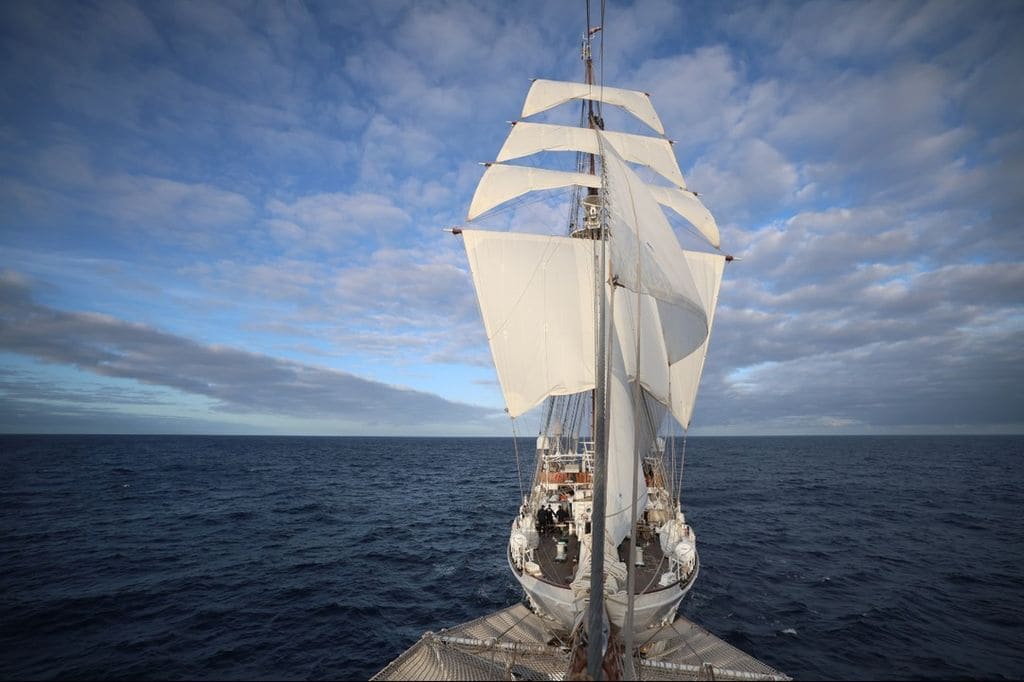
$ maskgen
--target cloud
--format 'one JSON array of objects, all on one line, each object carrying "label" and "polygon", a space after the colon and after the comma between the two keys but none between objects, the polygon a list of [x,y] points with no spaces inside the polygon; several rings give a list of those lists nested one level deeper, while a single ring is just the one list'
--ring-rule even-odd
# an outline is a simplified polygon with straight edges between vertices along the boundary
[{"label": "cloud", "polygon": [[776,149],[761,139],[750,138],[731,145],[724,144],[712,154],[702,157],[691,172],[689,185],[706,196],[707,203],[738,221],[750,220],[753,216],[776,215],[796,201],[801,179],[795,166]]},{"label": "cloud", "polygon": [[[669,138],[678,138],[677,153],[685,156],[717,139],[730,134],[743,114],[741,106],[744,85],[741,71],[731,52],[723,45],[699,47],[694,52],[647,60],[641,64],[634,74],[625,75],[624,80],[632,82],[646,91],[652,90],[652,100],[663,121],[672,122],[667,131]],[[714,116],[707,115],[712,111],[716,112]]]},{"label": "cloud", "polygon": [[367,254],[340,249],[335,259],[325,258],[325,252],[314,253],[307,242],[293,254],[254,262],[226,258],[182,267],[182,273],[197,283],[207,294],[206,304],[217,314],[246,312],[247,328],[281,336],[281,343],[323,356],[370,356],[406,362],[490,364],[483,329],[460,240],[436,230],[421,248],[379,248]]},{"label": "cloud", "polygon": [[324,320],[324,341],[338,350],[371,352],[375,356],[415,363],[447,363],[490,366],[490,360],[471,279],[463,259],[460,242],[448,235],[437,236],[425,249],[378,249],[363,262],[342,268],[330,278],[332,288],[324,292],[319,310],[314,312]]},{"label": "cloud", "polygon": [[448,401],[433,395],[367,380],[348,373],[265,356],[234,348],[202,344],[143,325],[125,322],[106,315],[62,311],[34,303],[24,280],[7,272],[2,279],[2,325],[0,329],[0,349],[51,363],[70,365],[101,376],[133,380],[147,385],[162,386],[214,400],[218,412],[282,415],[356,422],[376,430],[391,427],[402,430],[423,426],[445,425],[453,430],[488,430],[495,413],[473,406]]},{"label": "cloud", "polygon": [[746,261],[730,266],[723,289],[698,412],[699,424],[774,430],[793,424],[776,418],[804,414],[807,428],[813,426],[812,416],[822,414],[859,423],[864,428],[905,429],[915,424],[948,431],[958,424],[984,429],[1001,428],[1020,429],[1024,423],[1024,323],[1024,309],[1019,292],[1024,290],[1024,264],[952,264],[928,271],[906,263],[868,264],[836,271],[831,278],[815,272],[782,288],[785,279],[746,277]]},{"label": "cloud", "polygon": [[375,244],[388,236],[398,232],[411,221],[408,213],[396,206],[390,197],[374,193],[324,193],[313,195],[301,196],[289,202],[272,198],[267,204],[267,210],[273,218],[272,226],[285,243],[296,249],[333,251],[342,245],[361,242]]},{"label": "cloud", "polygon": [[375,116],[369,123],[363,135],[362,147],[363,151],[360,167],[360,181],[371,185],[396,184],[396,176],[410,172],[410,169],[417,169],[421,172],[427,172],[431,164],[435,162],[442,147],[440,140],[430,133],[414,125],[400,125],[382,116]]},{"label": "cloud", "polygon": [[86,221],[93,229],[93,234],[104,239],[114,238],[126,245],[154,239],[163,244],[175,244],[192,249],[204,249],[236,238],[237,230],[255,215],[255,209],[247,197],[207,183],[185,182],[160,176],[99,171],[89,150],[79,144],[55,144],[25,155],[28,166],[25,180],[5,179],[0,183],[0,190],[10,201],[15,214],[6,218],[22,230],[26,224],[43,223],[52,232],[78,239],[79,222]]},{"label": "cloud", "polygon": [[[493,159],[533,77],[579,79],[582,11],[564,3],[533,2],[523,7],[448,0],[430,3],[400,2],[282,5],[104,3],[99,5],[7,4],[0,7],[4,121],[0,128],[1,248],[22,271],[49,284],[16,306],[26,333],[45,321],[71,336],[62,343],[35,331],[36,353],[83,362],[84,373],[169,382],[214,407],[221,423],[270,402],[227,371],[251,363],[289,404],[338,401],[312,399],[352,385],[352,376],[387,378],[456,397],[490,380],[488,350],[460,243],[438,230],[462,222],[482,161]],[[695,423],[787,429],[870,429],[897,421],[953,418],[936,402],[960,393],[995,416],[975,415],[981,428],[1018,417],[1006,377],[1017,377],[1024,250],[1024,91],[1011,80],[1024,66],[1020,3],[883,2],[708,6],[696,23],[674,2],[609,5],[603,76],[608,85],[648,89],[675,145],[685,175],[720,220],[725,249],[744,258],[728,268]],[[515,201],[481,221],[487,228],[559,233],[566,212],[547,195]],[[49,384],[47,404],[101,406],[91,388],[60,399]],[[7,388],[27,406],[31,380]],[[576,120],[579,108],[566,104],[550,120]],[[643,127],[605,109],[607,123]],[[319,362],[352,371],[335,376]],[[155,363],[181,363],[184,373]]]},{"label": "cloud", "polygon": [[[730,372],[725,379],[727,390],[701,409],[703,418],[711,417],[714,424],[756,424],[779,414],[777,404],[784,404],[789,415],[828,415],[878,427],[905,427],[909,425],[945,426],[946,431],[960,426],[1020,428],[1024,423],[1024,396],[1018,369],[1024,359],[1024,331],[988,332],[983,339],[973,331],[960,329],[931,337],[922,335],[903,341],[877,341],[828,353],[800,353],[798,357]],[[986,346],[992,338],[1000,342],[1002,351],[994,352]]]},{"label": "cloud", "polygon": [[105,181],[103,188],[97,191],[103,198],[102,211],[126,228],[160,233],[164,240],[175,240],[186,235],[200,245],[207,245],[219,238],[209,228],[241,223],[253,215],[253,209],[247,197],[204,184],[185,183],[163,178],[149,177],[116,176]]}]

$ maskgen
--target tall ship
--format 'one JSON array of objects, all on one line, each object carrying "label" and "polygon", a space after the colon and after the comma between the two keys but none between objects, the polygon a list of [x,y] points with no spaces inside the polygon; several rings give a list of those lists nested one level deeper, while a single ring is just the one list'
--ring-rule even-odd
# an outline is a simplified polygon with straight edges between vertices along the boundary
[{"label": "tall ship", "polygon": [[[690,426],[726,261],[715,219],[684,179],[673,149],[648,93],[605,85],[595,77],[594,46],[602,27],[588,25],[582,41],[583,82],[535,79],[500,151],[484,171],[468,209],[468,223],[482,222],[508,204],[519,205],[535,196],[568,216],[560,235],[460,227],[450,230],[463,239],[485,330],[508,414],[514,419],[534,409],[541,412],[532,481],[513,508],[507,553],[508,566],[524,591],[524,603],[438,635],[432,633],[378,675],[378,679],[649,679],[709,674],[719,679],[787,679],[676,614],[680,603],[698,578],[700,563],[695,531],[686,521],[681,498],[685,439],[678,439]],[[557,108],[574,107],[576,126],[538,120]],[[642,125],[643,133],[606,129],[605,115]],[[687,644],[692,653],[699,638],[706,638],[696,659],[672,657]],[[545,167],[544,160],[563,159],[562,167]],[[506,669],[494,668],[498,654],[505,657]],[[574,164],[566,169],[565,154],[573,154]]]}]

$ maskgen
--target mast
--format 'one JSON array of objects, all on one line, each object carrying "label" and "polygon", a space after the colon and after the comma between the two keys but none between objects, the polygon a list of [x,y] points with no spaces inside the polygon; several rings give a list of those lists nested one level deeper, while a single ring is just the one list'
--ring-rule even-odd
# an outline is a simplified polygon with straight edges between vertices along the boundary
[{"label": "mast", "polygon": [[[595,295],[597,299],[597,330],[595,388],[593,396],[594,434],[594,473],[592,511],[590,600],[587,622],[587,673],[591,680],[601,680],[601,670],[607,641],[604,631],[607,621],[604,602],[604,546],[607,485],[607,385],[607,304],[605,292],[607,253],[607,235],[605,215],[602,207],[598,233],[601,243],[599,251],[600,264],[595,281]],[[603,26],[592,29],[590,25],[590,8],[587,1],[587,31],[582,44],[582,55],[585,65],[586,83],[594,85],[591,44],[592,38]],[[594,113],[594,100],[587,99],[587,127],[596,129],[598,121]],[[589,154],[589,169],[591,174],[596,174],[595,154]],[[588,195],[598,194],[596,189],[589,189]]]}]

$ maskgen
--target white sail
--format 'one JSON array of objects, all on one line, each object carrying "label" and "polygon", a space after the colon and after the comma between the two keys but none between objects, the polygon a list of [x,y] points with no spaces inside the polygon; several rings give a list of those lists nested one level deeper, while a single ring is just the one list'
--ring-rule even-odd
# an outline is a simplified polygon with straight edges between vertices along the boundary
[{"label": "white sail", "polygon": [[467,215],[469,221],[498,205],[532,191],[553,189],[575,185],[587,186],[596,188],[600,186],[599,178],[593,175],[495,163],[488,166],[478,184]]},{"label": "white sail", "polygon": [[[616,300],[613,323],[615,332],[621,348],[628,377],[631,381],[638,381],[659,402],[667,406],[669,402],[670,391],[669,362],[656,301],[652,297],[624,291]],[[639,345],[640,361],[638,368],[636,353]]]},{"label": "white sail", "polygon": [[632,291],[650,296],[658,302],[659,314],[663,317],[662,328],[669,362],[673,363],[697,349],[707,336],[707,315],[692,275],[673,231],[646,184],[642,182],[599,132],[602,143],[603,173],[608,215],[610,263],[618,284]]},{"label": "white sail", "polygon": [[694,193],[688,190],[652,185],[647,186],[658,203],[669,208],[692,224],[707,240],[715,248],[720,248],[720,233],[716,222],[711,213]]},{"label": "white sail", "polygon": [[719,290],[726,259],[720,255],[687,251],[685,254],[691,269],[695,273],[707,313],[709,337],[704,341],[699,349],[670,366],[670,401],[667,405],[673,415],[684,428],[689,428],[700,380],[705,361],[712,323],[716,309]]},{"label": "white sail", "polygon": [[[513,126],[496,160],[500,162],[528,156],[543,151],[572,151],[599,154],[599,147],[596,131],[588,128],[527,122],[517,122]],[[685,189],[686,185],[674,154],[671,144],[664,138],[614,132],[604,132],[606,138],[625,160],[649,167],[679,188]]]},{"label": "white sail", "polygon": [[[635,396],[629,380],[619,335],[613,333],[609,341],[608,404],[608,424],[606,498],[606,523],[605,532],[613,547],[617,547],[630,532],[640,511],[647,506],[647,490],[636,453],[637,449],[637,413],[634,401]],[[637,481],[635,514],[631,519],[632,489],[634,477]],[[613,293],[615,299],[613,307],[631,293],[620,290]],[[618,561],[618,557],[614,555],[605,558],[610,562]]]},{"label": "white sail", "polygon": [[488,340],[509,414],[515,418],[549,396],[569,394],[591,389],[595,386],[594,311],[593,305],[595,241],[526,234],[463,230],[463,236]]},{"label": "white sail", "polygon": [[[467,219],[472,220],[501,204],[533,191],[554,189],[576,185],[593,188],[600,188],[600,177],[584,173],[554,170],[498,163],[489,164],[478,184],[469,208]],[[688,190],[650,185],[645,185],[656,202],[670,208],[695,226],[713,246],[719,246],[719,232],[713,218],[696,196]]]},{"label": "white sail", "polygon": [[[668,408],[683,427],[689,426],[709,340],[704,340],[696,350],[672,363],[664,339],[677,333],[671,329],[672,316],[662,314],[656,300],[649,296],[631,293],[617,297],[614,312],[615,331],[620,343],[629,380],[639,382],[654,399]],[[709,333],[716,308],[718,292],[725,261],[722,255],[683,250],[684,257],[692,274],[707,317]],[[637,345],[640,351],[639,366],[636,357]]]},{"label": "white sail", "polygon": [[633,115],[660,134],[664,134],[664,129],[647,93],[592,84],[539,79],[534,81],[527,95],[522,112],[522,117],[528,117],[575,99],[584,99],[603,102],[621,107]]},{"label": "white sail", "polygon": [[[609,357],[608,422],[607,534],[616,546],[630,531],[636,521],[628,513],[633,495],[633,479],[637,479],[637,511],[646,508],[647,490],[637,469],[637,419],[641,409],[630,381],[638,381],[658,401],[689,420],[700,373],[724,258],[716,255],[687,252],[680,248],[672,229],[646,184],[637,177],[602,133],[598,132],[603,162],[603,181],[609,240],[609,266],[617,284],[612,293],[612,328]],[[670,370],[675,363],[680,365],[677,378]],[[673,398],[677,389],[681,394],[678,401]],[[701,360],[687,360],[699,355]]]}]

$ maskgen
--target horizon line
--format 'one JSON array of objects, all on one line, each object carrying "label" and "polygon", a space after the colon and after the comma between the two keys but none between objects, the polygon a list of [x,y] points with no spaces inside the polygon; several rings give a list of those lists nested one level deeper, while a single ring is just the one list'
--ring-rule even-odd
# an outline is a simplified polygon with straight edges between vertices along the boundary
[{"label": "horizon line", "polygon": [[[42,436],[143,437],[217,437],[240,438],[382,438],[404,439],[513,439],[512,435],[391,435],[369,434],[302,434],[244,433],[200,433],[136,432],[17,432],[0,430],[0,437],[9,436]],[[899,432],[855,433],[773,433],[729,434],[669,434],[679,438],[784,438],[795,437],[822,438],[835,437],[839,438],[854,437],[940,437],[944,436],[967,437],[983,437],[1024,436],[1024,431],[988,432],[961,431],[963,432],[919,432],[913,433]],[[537,435],[518,435],[516,439],[534,439]]]}]

